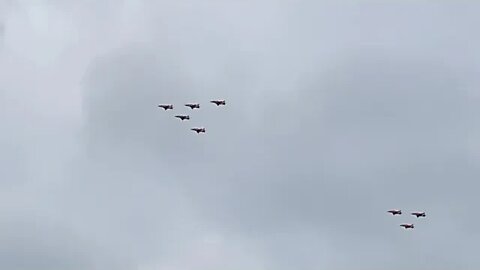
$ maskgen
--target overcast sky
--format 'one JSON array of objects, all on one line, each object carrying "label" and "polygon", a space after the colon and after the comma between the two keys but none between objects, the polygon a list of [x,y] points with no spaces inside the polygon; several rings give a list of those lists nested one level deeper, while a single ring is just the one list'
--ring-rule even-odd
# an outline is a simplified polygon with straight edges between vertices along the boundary
[{"label": "overcast sky", "polygon": [[[480,115],[480,37],[478,33],[480,4],[473,1],[365,1],[203,0],[0,0],[0,269],[17,270],[293,270],[381,270],[385,269],[444,270],[479,269],[480,218],[474,213],[480,202],[480,129],[476,115]],[[407,214],[415,210],[427,211],[427,219],[417,219]],[[157,108],[157,103],[173,103],[176,110],[166,112]],[[385,212],[393,207],[404,210],[404,216],[391,217]],[[187,102],[200,102],[202,109],[193,111],[181,105]],[[227,106],[217,107],[207,102],[215,98],[226,99]],[[398,225],[405,222],[415,222],[415,231],[405,231]],[[189,112],[192,120],[181,122],[172,115]],[[206,126],[207,133],[198,135],[189,130],[193,126]]]}]

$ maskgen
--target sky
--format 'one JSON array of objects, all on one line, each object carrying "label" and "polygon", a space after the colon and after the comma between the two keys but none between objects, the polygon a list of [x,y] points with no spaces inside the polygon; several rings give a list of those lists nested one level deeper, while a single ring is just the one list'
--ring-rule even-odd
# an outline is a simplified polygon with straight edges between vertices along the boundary
[{"label": "sky", "polygon": [[[228,0],[94,0],[0,0],[0,192],[0,268],[12,270],[154,270],[286,270],[295,269],[370,270],[393,269],[430,270],[444,269],[467,270],[480,268],[478,252],[480,218],[474,213],[479,204],[480,150],[480,127],[475,116],[480,113],[480,61],[478,29],[480,4],[473,1],[399,1],[350,0],[346,1]],[[176,110],[166,112],[156,107],[160,103],[173,103]],[[188,102],[201,102],[201,109],[193,111],[181,105]],[[428,212],[426,219],[416,219],[408,213],[417,210]],[[393,217],[385,212],[395,207],[403,210],[405,215]],[[193,126],[206,126],[207,133],[198,135],[189,130]],[[181,122],[172,115],[190,113],[191,121]],[[217,107],[208,101],[226,98],[226,106]],[[400,223],[415,223],[415,230],[402,230]]]}]

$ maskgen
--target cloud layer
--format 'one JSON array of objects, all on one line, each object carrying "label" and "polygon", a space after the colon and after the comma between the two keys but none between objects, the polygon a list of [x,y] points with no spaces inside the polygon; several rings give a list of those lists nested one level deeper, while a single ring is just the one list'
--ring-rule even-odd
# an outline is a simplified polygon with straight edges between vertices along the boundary
[{"label": "cloud layer", "polygon": [[[9,2],[0,17],[0,25],[4,25],[0,57],[0,116],[4,131],[0,136],[1,183],[0,268],[11,269],[319,269],[477,269],[480,263],[474,251],[480,235],[475,230],[480,221],[473,213],[478,202],[478,132],[475,116],[478,111],[478,42],[474,26],[478,24],[478,5],[462,3],[437,4],[414,2],[383,4],[373,1],[353,1],[341,4],[325,1],[278,2],[268,1],[155,1],[42,1],[34,5],[25,1]],[[386,209],[427,210],[427,219],[387,216]],[[416,230],[405,232],[397,225],[403,222],[416,222]],[[193,112],[181,105],[186,102],[200,102],[203,108]],[[205,126],[208,133],[198,136],[188,130],[192,126]],[[157,103],[174,103],[175,112],[158,110]],[[190,112],[191,122],[180,122],[171,115]],[[225,108],[207,104],[212,98],[226,98]]]}]

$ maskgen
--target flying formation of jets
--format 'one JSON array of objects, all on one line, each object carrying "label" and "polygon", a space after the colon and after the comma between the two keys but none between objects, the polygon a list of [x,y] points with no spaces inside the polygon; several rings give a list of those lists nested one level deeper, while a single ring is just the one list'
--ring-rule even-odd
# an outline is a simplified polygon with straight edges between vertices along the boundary
[{"label": "flying formation of jets", "polygon": [[[410,229],[414,229],[415,227],[416,226],[412,223],[404,223],[399,226],[403,227],[405,230]],[[418,218],[422,217],[426,217],[426,213],[425,212],[421,212],[415,211],[417,212],[411,212],[410,214]],[[398,209],[391,209],[393,210],[388,210],[387,213],[389,213],[393,215],[393,216],[398,215],[402,215],[402,211]]]},{"label": "flying formation of jets", "polygon": [[[218,106],[225,106],[227,102],[223,99],[217,99],[215,100],[210,100],[210,103],[212,103]],[[171,110],[175,109],[173,104],[159,104],[158,107],[164,109],[164,111]],[[184,106],[188,107],[192,110],[196,109],[200,109],[200,103],[185,103]],[[176,118],[180,119],[182,122],[186,120],[190,120],[190,115],[186,114],[180,114],[173,116]],[[206,128],[204,127],[194,127],[190,129],[198,134],[202,133],[206,133]]]}]

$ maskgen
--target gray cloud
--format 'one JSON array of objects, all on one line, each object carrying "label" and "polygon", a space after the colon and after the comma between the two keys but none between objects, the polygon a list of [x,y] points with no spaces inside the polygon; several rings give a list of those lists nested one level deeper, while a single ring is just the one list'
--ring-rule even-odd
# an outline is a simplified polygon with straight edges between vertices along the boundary
[{"label": "gray cloud", "polygon": [[[12,89],[26,89],[21,83],[2,78],[2,118],[10,131],[1,135],[2,152],[0,159],[7,168],[1,171],[2,181],[4,205],[17,205],[6,212],[1,248],[6,254],[0,265],[9,269],[27,269],[35,265],[42,269],[283,269],[386,269],[475,269],[480,263],[474,253],[479,220],[471,213],[478,202],[475,192],[478,175],[475,119],[478,81],[475,77],[478,40],[473,33],[478,6],[462,4],[381,4],[359,0],[357,4],[314,3],[226,2],[124,2],[103,20],[96,14],[113,3],[76,5],[74,1],[58,7],[60,14],[70,12],[76,23],[72,24],[85,44],[96,40],[99,44],[70,47],[70,39],[61,39],[67,52],[78,52],[79,56],[58,62],[67,67],[64,76],[78,79],[79,93],[65,102],[74,108],[81,96],[80,120],[67,108],[65,117],[53,119],[54,109],[15,110],[19,101],[30,99],[28,90],[15,94]],[[409,210],[427,210],[427,220],[388,216],[384,211],[393,207]],[[191,122],[181,122],[171,116],[181,111],[192,114]],[[416,231],[405,232],[397,225],[411,220],[417,224]],[[183,102],[202,102],[202,109],[193,112],[182,106]],[[218,108],[207,102],[212,98],[227,98],[227,106]],[[190,126],[205,125],[208,134],[198,136],[189,130]],[[157,103],[175,103],[175,112],[158,110]],[[53,99],[44,98],[45,105],[61,108]],[[54,89],[48,95],[55,96],[62,92]],[[75,21],[89,15],[91,20]]]},{"label": "gray cloud", "polygon": [[5,37],[5,19],[8,8],[8,1],[0,1],[0,46],[1,46]]},{"label": "gray cloud", "polygon": [[5,26],[3,22],[4,21],[0,22],[0,43],[4,43],[3,42],[5,34]]}]

